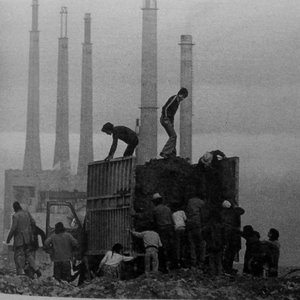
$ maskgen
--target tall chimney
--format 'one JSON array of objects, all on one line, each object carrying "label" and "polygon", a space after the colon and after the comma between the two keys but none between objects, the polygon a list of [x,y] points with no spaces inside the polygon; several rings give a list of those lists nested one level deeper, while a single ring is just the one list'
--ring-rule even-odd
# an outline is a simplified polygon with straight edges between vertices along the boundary
[{"label": "tall chimney", "polygon": [[58,65],[57,88],[57,98],[56,121],[56,138],[55,142],[54,165],[53,163],[54,168],[69,171],[70,169],[69,139],[69,132],[68,91],[68,49],[67,26],[67,7],[62,7],[60,12],[61,18],[61,25],[60,29],[61,29],[58,45]]},{"label": "tall chimney", "polygon": [[92,55],[91,32],[91,18],[89,13],[86,13],[84,19],[84,41],[82,51],[82,70],[81,93],[81,112],[80,135],[80,141],[79,156],[78,167],[77,171],[78,175],[87,175],[87,166],[89,162],[93,161],[93,95],[93,89],[92,66]]},{"label": "tall chimney", "polygon": [[139,136],[139,141],[137,157],[137,163],[142,164],[151,159],[156,157],[157,153],[157,5],[156,0],[144,0],[143,6],[142,41],[142,61],[141,84],[141,122]]},{"label": "tall chimney", "polygon": [[29,172],[36,172],[41,170],[41,156],[40,147],[39,124],[39,100],[40,96],[39,87],[39,42],[38,19],[38,0],[32,0],[32,28],[30,32],[29,64],[28,81],[28,94],[27,115],[27,119],[26,142],[24,159],[23,170]]},{"label": "tall chimney", "polygon": [[193,107],[192,98],[193,70],[192,61],[192,48],[193,44],[191,35],[181,35],[181,41],[179,45],[181,46],[181,58],[180,79],[180,83],[181,87],[187,88],[188,92],[188,97],[181,103],[180,108],[180,156],[184,158],[192,159],[192,105]]}]

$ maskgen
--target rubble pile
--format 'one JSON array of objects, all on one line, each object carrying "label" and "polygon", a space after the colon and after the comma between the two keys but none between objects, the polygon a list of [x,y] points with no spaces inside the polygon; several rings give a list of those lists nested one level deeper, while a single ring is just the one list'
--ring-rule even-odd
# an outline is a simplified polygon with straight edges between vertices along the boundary
[{"label": "rubble pile", "polygon": [[181,202],[185,195],[185,190],[188,182],[188,178],[192,172],[193,168],[191,164],[186,160],[179,157],[177,157],[170,159],[166,159],[152,160],[144,165],[137,166],[136,171],[136,201],[140,203],[144,200],[151,200],[154,193],[158,192],[164,196],[167,203]]},{"label": "rubble pile", "polygon": [[140,299],[222,299],[283,299],[292,300],[300,298],[300,277],[295,277],[280,279],[272,279],[254,278],[242,276],[231,277],[223,276],[216,278],[210,278],[198,270],[183,269],[179,271],[173,271],[168,274],[153,274],[148,277],[142,275],[134,279],[120,281],[99,277],[78,287],[66,282],[59,282],[50,277],[42,277],[38,279],[31,279],[27,277],[0,273],[0,292],[2,293],[41,296],[68,297],[81,298],[112,298],[119,299],[123,298]]}]

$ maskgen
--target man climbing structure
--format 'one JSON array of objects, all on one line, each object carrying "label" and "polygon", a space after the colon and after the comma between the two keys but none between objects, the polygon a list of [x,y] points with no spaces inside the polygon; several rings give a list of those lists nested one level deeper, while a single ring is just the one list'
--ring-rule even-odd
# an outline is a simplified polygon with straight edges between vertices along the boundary
[{"label": "man climbing structure", "polygon": [[112,135],[113,140],[108,156],[104,160],[108,161],[112,159],[117,148],[118,141],[119,139],[126,143],[127,147],[123,155],[125,157],[133,155],[135,149],[138,144],[138,139],[137,135],[134,131],[127,127],[123,126],[114,126],[112,123],[108,122],[103,125],[101,131],[109,135]]}]

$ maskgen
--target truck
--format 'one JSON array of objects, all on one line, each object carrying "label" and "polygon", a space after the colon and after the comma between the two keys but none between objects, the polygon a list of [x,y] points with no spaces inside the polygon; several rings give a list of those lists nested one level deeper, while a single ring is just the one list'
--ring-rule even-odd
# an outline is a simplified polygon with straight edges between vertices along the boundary
[{"label": "truck", "polygon": [[[208,184],[202,171],[198,168],[198,164],[191,164],[185,159],[178,157],[171,159],[153,159],[143,165],[137,165],[135,157],[123,157],[105,161],[95,161],[88,164],[86,211],[84,220],[77,215],[75,210],[71,203],[66,201],[48,201],[47,206],[46,231],[47,237],[54,229],[55,220],[53,212],[57,211],[57,207],[68,210],[73,218],[73,225],[68,223],[67,230],[73,234],[81,243],[81,255],[100,259],[116,243],[122,243],[125,252],[142,252],[128,230],[134,226],[137,230],[140,226],[144,227],[150,222],[153,205],[151,200],[154,193],[159,192],[164,196],[165,202],[171,206],[176,203],[184,204],[188,198],[188,190],[192,187],[206,198],[208,204],[212,205],[218,195],[209,192]],[[219,164],[218,177],[221,185],[220,189],[221,197],[238,204],[239,157],[229,157],[221,160]]]}]

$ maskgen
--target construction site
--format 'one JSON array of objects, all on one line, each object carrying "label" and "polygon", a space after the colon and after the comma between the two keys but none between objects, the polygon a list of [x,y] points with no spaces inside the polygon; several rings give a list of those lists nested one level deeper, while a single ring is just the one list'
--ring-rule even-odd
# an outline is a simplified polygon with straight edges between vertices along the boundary
[{"label": "construction site", "polygon": [[[188,34],[178,35],[179,41],[173,43],[180,53],[180,61],[176,62],[180,70],[178,88],[185,87],[189,92],[187,98],[180,105],[177,156],[170,158],[160,158],[158,152],[158,129],[160,109],[157,102],[158,85],[157,58],[158,54],[157,23],[158,6],[156,0],[144,0],[142,4],[141,75],[140,116],[136,121],[136,132],[139,142],[134,156],[116,157],[109,160],[94,161],[93,128],[93,54],[92,23],[93,13],[83,13],[83,33],[81,67],[81,102],[79,155],[76,174],[71,172],[69,120],[69,71],[69,44],[68,29],[73,24],[68,24],[68,7],[62,7],[58,13],[59,27],[58,49],[55,147],[52,168],[47,170],[42,167],[40,139],[40,53],[39,9],[43,9],[43,1],[32,0],[32,21],[29,38],[30,43],[29,52],[26,141],[23,168],[5,170],[4,214],[2,240],[5,241],[12,225],[13,203],[18,201],[24,209],[29,211],[39,227],[45,232],[47,237],[52,233],[57,222],[62,222],[67,230],[80,240],[85,235],[84,255],[99,262],[115,243],[122,243],[125,252],[136,255],[140,261],[144,257],[142,244],[131,236],[129,229],[141,230],[151,226],[153,209],[152,196],[156,193],[163,195],[164,203],[170,207],[186,207],[191,189],[200,195],[204,195],[208,208],[206,223],[210,211],[221,208],[224,198],[235,206],[239,206],[239,156],[226,157],[219,162],[218,176],[218,186],[211,183],[197,162],[192,162],[193,152],[193,37]],[[39,278],[20,277],[15,274],[13,246],[9,244],[2,245],[0,260],[0,292],[19,295],[90,298],[199,299],[300,299],[300,277],[288,276],[288,269],[280,269],[278,278],[254,278],[242,275],[242,258],[237,254],[234,263],[238,271],[237,276],[220,276],[214,279],[196,268],[173,269],[167,274],[159,273],[146,276],[138,263],[130,265],[131,274],[121,280],[110,280],[104,277],[94,276],[78,287],[76,282],[58,282],[52,276],[52,264],[48,253],[44,251],[41,239],[35,258],[43,275]]]}]

